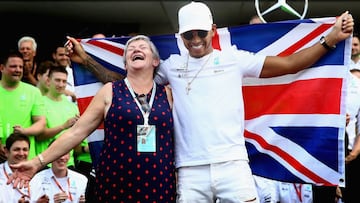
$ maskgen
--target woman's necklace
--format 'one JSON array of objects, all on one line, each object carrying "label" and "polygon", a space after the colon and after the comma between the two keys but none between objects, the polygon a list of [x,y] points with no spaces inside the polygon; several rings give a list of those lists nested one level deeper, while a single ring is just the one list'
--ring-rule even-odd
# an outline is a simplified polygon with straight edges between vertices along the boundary
[{"label": "woman's necklace", "polygon": [[[201,67],[198,71],[190,81],[188,79],[187,84],[185,89],[186,91],[186,93],[188,96],[191,89],[191,85],[195,79],[196,79],[199,74],[204,68],[208,62],[209,60],[212,56],[213,51],[210,56],[209,56]],[[189,58],[189,54],[187,59],[186,66],[186,71],[188,71],[188,66]]]}]

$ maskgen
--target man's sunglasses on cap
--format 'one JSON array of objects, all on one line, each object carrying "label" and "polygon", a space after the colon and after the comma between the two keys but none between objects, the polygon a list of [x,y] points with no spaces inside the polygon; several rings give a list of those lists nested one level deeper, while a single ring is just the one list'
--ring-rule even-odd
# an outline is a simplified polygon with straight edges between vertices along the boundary
[{"label": "man's sunglasses on cap", "polygon": [[194,33],[197,33],[197,36],[201,38],[205,38],[208,34],[208,31],[202,30],[191,30],[186,32],[185,32],[182,34],[183,38],[187,39],[185,40],[189,40],[193,39],[194,35]]}]

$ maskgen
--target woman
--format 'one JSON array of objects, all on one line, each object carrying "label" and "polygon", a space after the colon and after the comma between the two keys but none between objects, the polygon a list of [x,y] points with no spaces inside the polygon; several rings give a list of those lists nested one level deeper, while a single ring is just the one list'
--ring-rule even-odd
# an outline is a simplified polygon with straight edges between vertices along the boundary
[{"label": "woman", "polygon": [[[105,133],[104,144],[96,171],[96,196],[98,202],[175,202],[176,191],[175,186],[175,176],[173,142],[173,120],[169,103],[170,95],[164,86],[156,85],[153,79],[154,72],[160,62],[158,51],[148,37],[140,35],[128,40],[124,52],[124,59],[127,76],[124,80],[119,80],[112,83],[106,83],[95,96],[84,113],[74,126],[62,135],[45,151],[37,157],[22,164],[12,165],[19,171],[12,176],[27,181],[41,168],[79,144],[104,121],[104,129]],[[146,97],[145,103],[141,104],[140,98]]]}]

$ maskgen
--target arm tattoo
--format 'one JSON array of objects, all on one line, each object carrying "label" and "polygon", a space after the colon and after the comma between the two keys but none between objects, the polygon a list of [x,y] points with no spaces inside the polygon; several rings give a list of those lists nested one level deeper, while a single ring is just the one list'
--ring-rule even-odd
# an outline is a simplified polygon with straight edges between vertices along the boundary
[{"label": "arm tattoo", "polygon": [[97,79],[99,79],[102,83],[113,82],[113,81],[123,79],[125,76],[118,73],[110,70],[106,68],[97,62],[92,58],[89,56],[88,55],[84,64],[87,69],[95,75]]}]

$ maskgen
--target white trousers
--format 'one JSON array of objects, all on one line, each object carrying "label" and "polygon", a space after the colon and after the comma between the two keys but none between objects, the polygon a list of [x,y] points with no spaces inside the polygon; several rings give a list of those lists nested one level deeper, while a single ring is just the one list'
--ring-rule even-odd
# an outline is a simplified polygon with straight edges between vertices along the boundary
[{"label": "white trousers", "polygon": [[252,203],[258,203],[259,201],[253,177],[248,162],[244,160],[238,160],[234,161],[231,161],[199,166],[184,167],[178,168],[177,203]]}]

